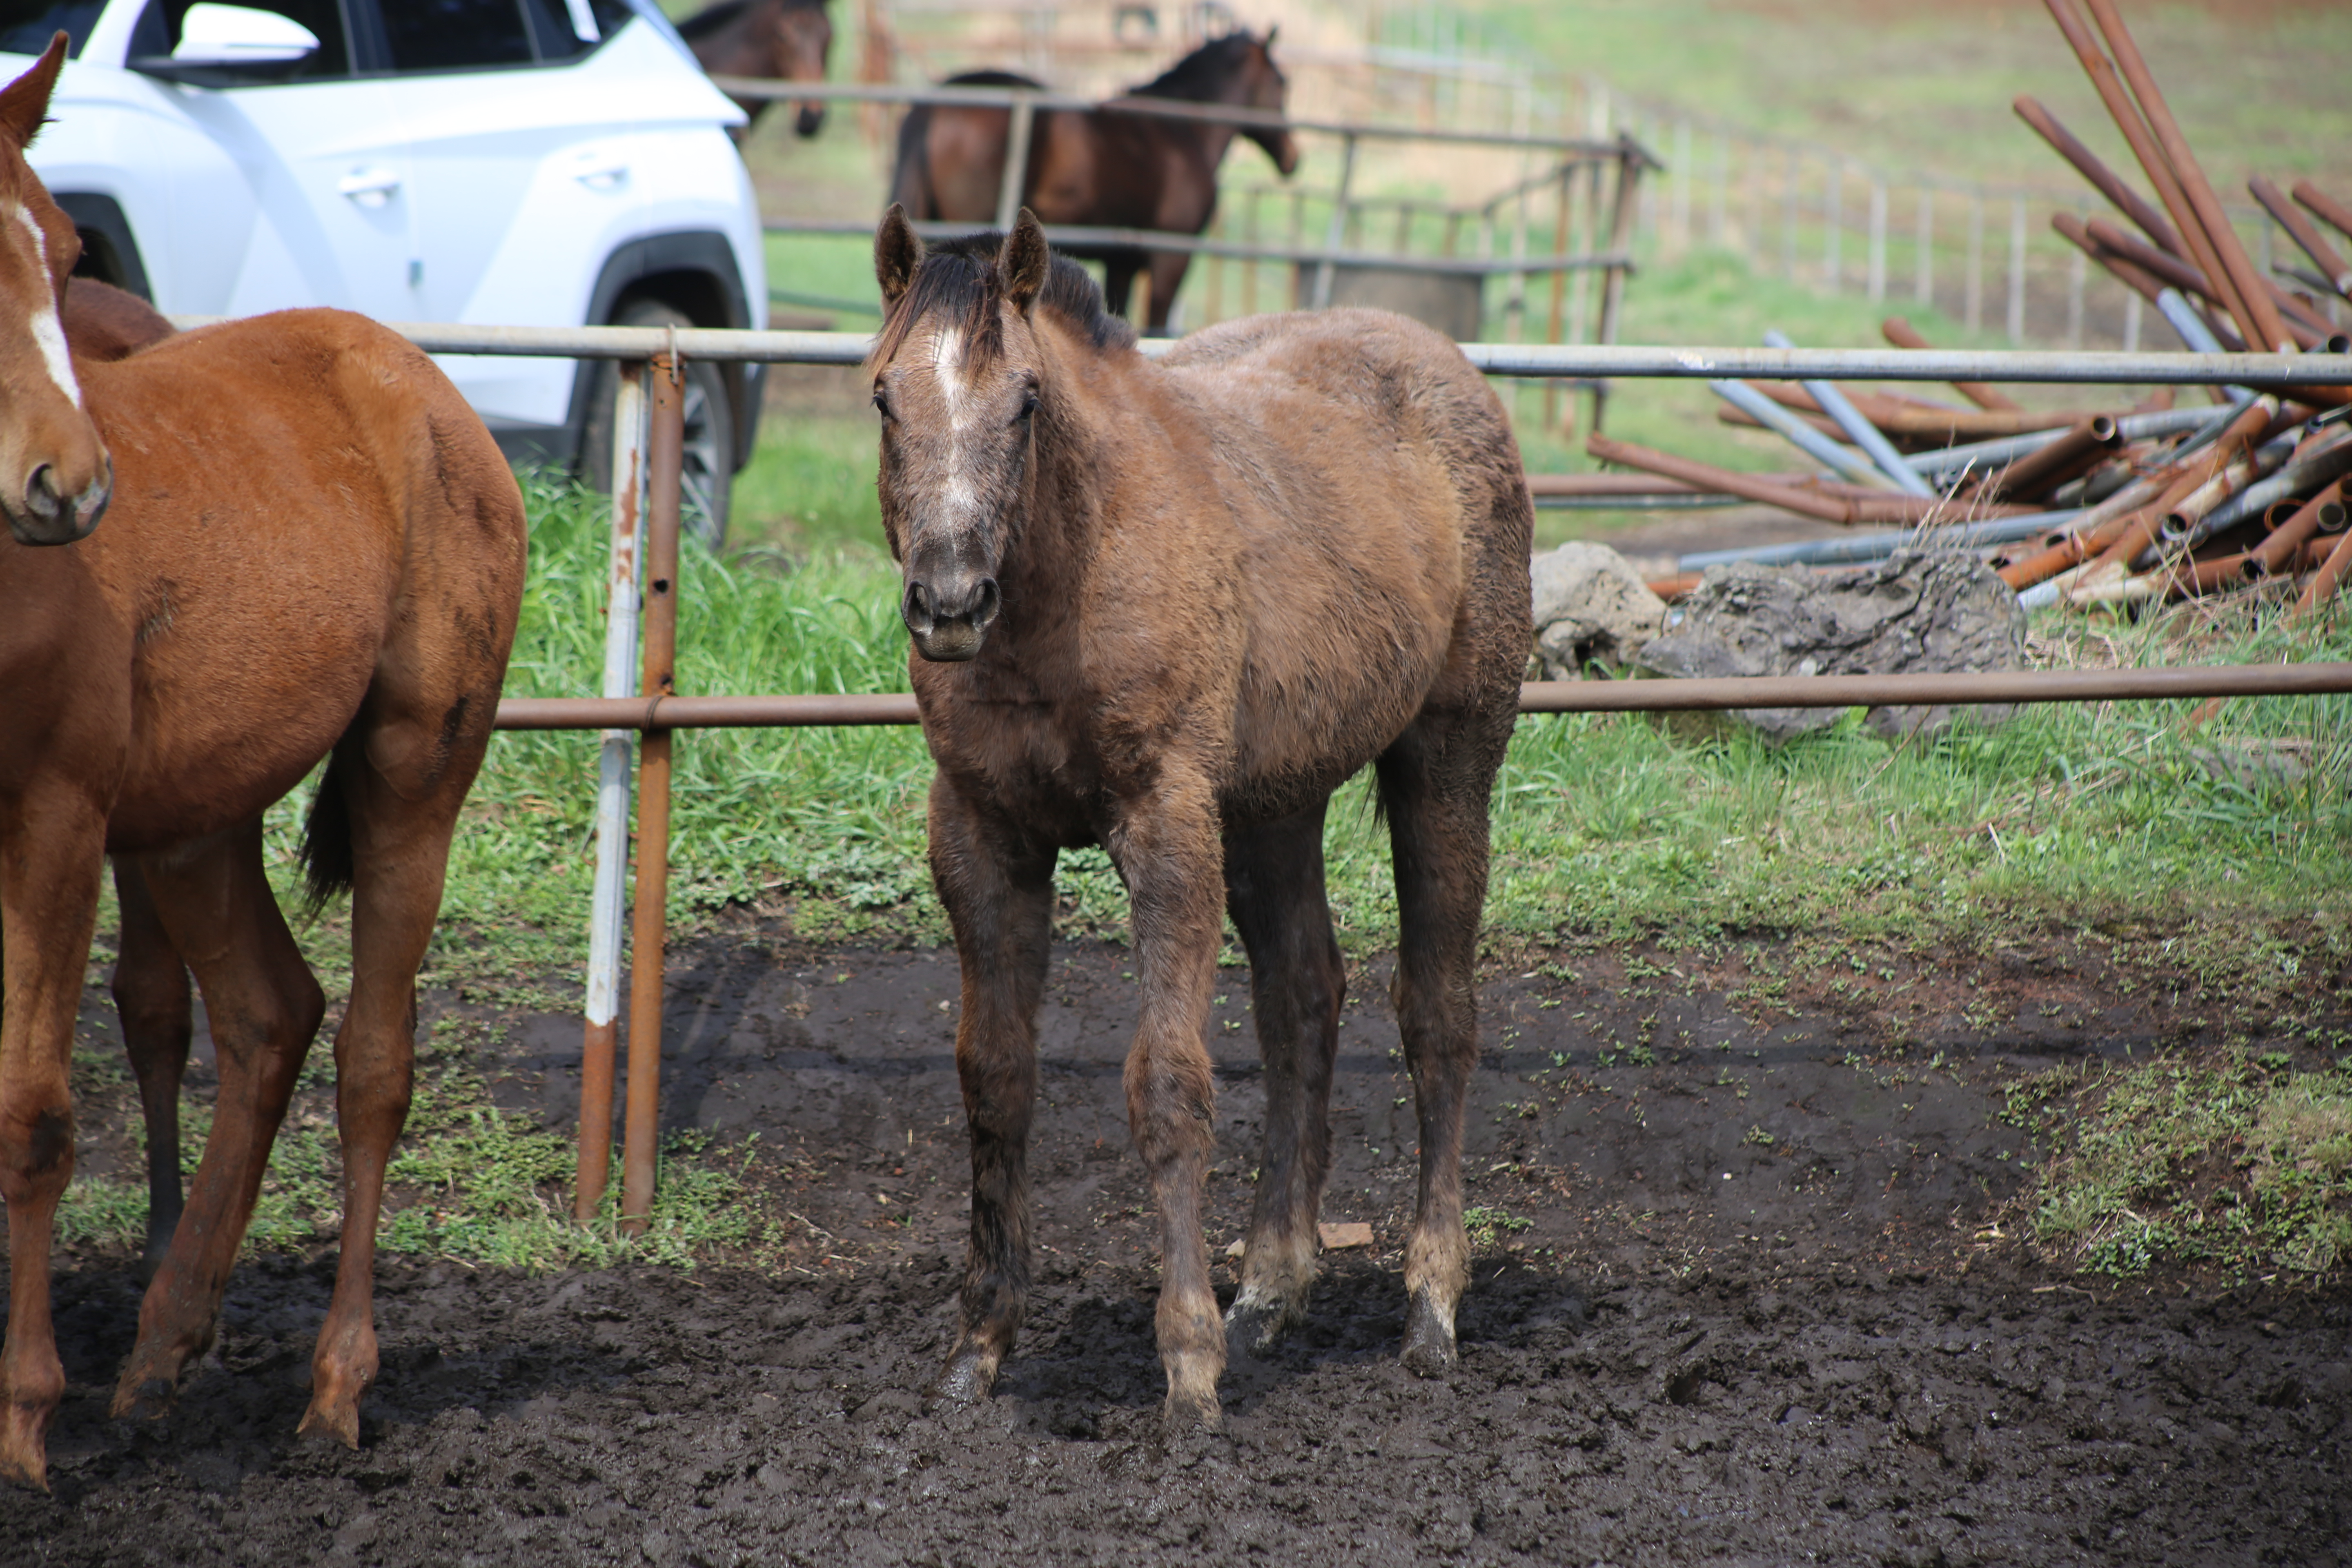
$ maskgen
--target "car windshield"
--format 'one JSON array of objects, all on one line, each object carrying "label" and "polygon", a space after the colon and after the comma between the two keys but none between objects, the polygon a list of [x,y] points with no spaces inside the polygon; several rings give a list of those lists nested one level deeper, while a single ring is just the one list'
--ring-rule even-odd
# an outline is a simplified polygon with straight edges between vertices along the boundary
[{"label": "car windshield", "polygon": [[[69,52],[77,57],[104,6],[104,0],[56,0],[44,5],[37,1],[27,8],[29,16],[16,15],[0,22],[0,51],[37,55],[45,50],[56,32],[62,29],[70,36]],[[5,9],[16,13],[16,5]]]}]

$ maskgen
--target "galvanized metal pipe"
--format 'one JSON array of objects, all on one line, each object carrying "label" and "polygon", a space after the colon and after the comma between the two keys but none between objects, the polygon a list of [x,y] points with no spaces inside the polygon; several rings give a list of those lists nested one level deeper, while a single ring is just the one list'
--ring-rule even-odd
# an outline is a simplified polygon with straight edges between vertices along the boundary
[{"label": "galvanized metal pipe", "polygon": [[[2352,693],[2352,663],[2288,663],[2077,670],[2021,670],[1956,673],[1531,682],[1522,685],[1519,712],[1680,711],[1764,707],[1838,707],[1889,705],[1961,705]],[[548,700],[507,700],[499,708],[499,729],[579,729],[638,724],[670,730],[697,727],[807,727],[847,722],[911,724],[920,721],[910,693],[854,698],[856,718],[843,719],[839,697],[785,695],[667,699],[664,701],[575,700],[563,722],[552,721]]]},{"label": "galvanized metal pipe", "polygon": [[[2143,384],[2352,385],[2352,353],[2126,353],[2110,351],[1992,351],[1717,347],[1472,342],[1459,345],[1473,365],[1490,374],[1525,377],[1801,380],[1816,379],[1935,382],[1966,379],[2038,384]],[[621,327],[528,327],[441,323],[386,323],[427,353],[623,360],[644,359],[669,348],[674,335],[666,329]],[[857,365],[873,346],[870,333],[682,329],[674,331],[675,346],[683,355],[717,362]],[[1149,359],[1173,349],[1175,340],[1144,339],[1138,348]],[[229,318],[179,315],[173,324],[191,330]]]},{"label": "galvanized metal pipe", "polygon": [[[1835,384],[1825,379],[1811,379],[1801,384],[1816,403],[1871,459],[1880,471],[1906,493],[1923,499],[1933,499],[1937,493],[1901,458],[1878,427],[1861,415]],[[1772,329],[1764,334],[1767,347],[1786,350],[1796,347],[1785,335]]]},{"label": "galvanized metal pipe", "polygon": [[1808,564],[1811,565],[1853,564],[1882,560],[1902,548],[1969,551],[2041,538],[2072,523],[2082,514],[2073,510],[1927,528],[1912,528],[1811,541],[1685,554],[1676,560],[1677,572],[1703,571],[1708,566],[1743,561],[1763,565]]},{"label": "galvanized metal pipe", "polygon": [[[629,727],[607,729],[601,741],[595,816],[595,852],[585,988],[581,1109],[575,1182],[575,1218],[585,1224],[595,1215],[609,1184],[618,1008],[618,978],[629,845],[630,764],[635,737]],[[602,689],[605,699],[624,699],[636,684],[641,529],[646,482],[646,366],[624,363],[617,377],[613,418],[612,515],[606,602],[605,653]]]},{"label": "galvanized metal pipe", "polygon": [[[624,1229],[642,1232],[653,1209],[657,1158],[659,1085],[666,959],[666,926],[670,800],[671,732],[657,727],[646,731],[640,746],[639,802],[621,1217]],[[674,692],[685,396],[681,356],[667,353],[653,361],[649,456],[649,536],[646,553],[645,633],[640,696],[656,699]]]},{"label": "galvanized metal pipe", "polygon": [[1714,394],[1789,440],[1803,452],[1858,483],[1885,482],[1882,475],[1860,456],[1818,432],[1801,418],[1742,382],[1717,378],[1706,384]]}]

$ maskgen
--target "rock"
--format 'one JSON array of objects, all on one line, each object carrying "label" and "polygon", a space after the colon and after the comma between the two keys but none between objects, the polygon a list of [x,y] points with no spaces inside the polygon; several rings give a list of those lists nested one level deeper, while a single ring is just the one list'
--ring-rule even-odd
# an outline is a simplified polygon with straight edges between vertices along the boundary
[{"label": "rock", "polygon": [[1364,1222],[1336,1222],[1318,1225],[1318,1240],[1322,1250],[1335,1250],[1372,1246],[1374,1237],[1371,1225]]},{"label": "rock", "polygon": [[1602,545],[1573,541],[1533,558],[1531,564],[1533,624],[1536,631],[1536,657],[1543,679],[1580,679],[1589,661],[1622,665],[1661,631],[1666,606],[1618,552]]},{"label": "rock", "polygon": [[[1737,563],[1707,569],[1699,586],[1667,615],[1663,635],[1646,645],[1633,661],[1644,674],[1690,678],[1746,676],[1972,671],[2021,667],[2027,620],[2013,594],[1991,569],[1966,554],[1905,550],[1882,562],[1835,574]],[[1704,733],[1727,721],[1752,726],[1774,744],[1836,722],[1837,709],[1757,709],[1675,716],[1676,729],[1694,720]],[[1955,709],[1879,706],[1865,716],[1872,729],[1888,737],[1937,731],[1953,720]],[[1998,724],[2014,710],[2005,705],[1965,709],[1979,723]]]}]

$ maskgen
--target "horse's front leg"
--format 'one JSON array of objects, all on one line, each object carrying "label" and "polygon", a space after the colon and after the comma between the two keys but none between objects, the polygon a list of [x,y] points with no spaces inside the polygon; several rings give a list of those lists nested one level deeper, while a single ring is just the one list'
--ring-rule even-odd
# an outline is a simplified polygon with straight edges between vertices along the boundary
[{"label": "horse's front leg", "polygon": [[972,1181],[970,1241],[959,1339],[930,1395],[968,1402],[986,1397],[1023,1320],[1030,1281],[1031,1250],[1027,1147],[1036,1087],[1035,1021],[1047,968],[1055,850],[1028,843],[1003,823],[979,812],[943,773],[934,777],[929,807],[929,858],[936,888],[949,914],[960,956],[961,996],[956,1058],[968,1121]]},{"label": "horse's front leg", "polygon": [[0,1477],[46,1488],[46,1432],[66,1386],[50,1317],[49,1258],[55,1214],[74,1165],[74,1121],[69,1087],[70,1047],[99,898],[106,818],[104,805],[72,787],[0,799],[0,1195],[6,1203],[10,1262],[8,1314],[5,1351],[0,1351]]},{"label": "horse's front leg", "polygon": [[1142,990],[1139,1025],[1123,1075],[1133,1136],[1153,1189],[1160,1221],[1163,1279],[1155,1327],[1168,1386],[1164,1414],[1169,1425],[1215,1427],[1222,1421],[1217,1385],[1226,1359],[1223,1328],[1210,1280],[1202,1215],[1203,1186],[1213,1143],[1213,1081],[1203,1037],[1221,934],[1222,848],[1213,789],[1205,779],[1164,763],[1160,777],[1145,795],[1127,804],[1108,837],[1129,887]]}]

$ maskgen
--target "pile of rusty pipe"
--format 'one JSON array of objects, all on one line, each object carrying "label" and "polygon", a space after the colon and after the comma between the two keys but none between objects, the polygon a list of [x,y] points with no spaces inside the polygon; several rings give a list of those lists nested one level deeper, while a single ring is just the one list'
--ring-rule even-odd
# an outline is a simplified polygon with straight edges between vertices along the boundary
[{"label": "pile of rusty pipe", "polygon": [[2087,471],[2111,455],[2121,445],[2121,431],[2116,420],[2106,416],[2095,416],[2074,424],[2059,439],[2017,459],[1987,478],[1975,492],[1977,499],[1987,500],[2042,495]]},{"label": "pile of rusty pipe", "polygon": [[[1847,396],[1859,412],[1886,434],[1909,438],[1935,438],[1948,445],[1960,439],[1979,439],[2063,428],[2095,415],[2090,411],[2041,411],[1947,408],[1883,394],[1849,393]],[[1818,404],[1800,387],[1765,380],[1751,380],[1747,384],[1775,402],[1802,413],[1820,415]]]},{"label": "pile of rusty pipe", "polygon": [[[2248,190],[2285,230],[2318,268],[2327,286],[2340,296],[2352,300],[2352,269],[2300,210],[2267,179],[2258,175],[2249,179]],[[2298,189],[2310,189],[2306,181]]]},{"label": "pile of rusty pipe", "polygon": [[2242,302],[2231,298],[2235,292],[2175,171],[2112,64],[2074,7],[2073,0],[2045,0],[2045,5],[2084,67],[2100,98],[2157,191],[2158,198],[2177,229],[2186,255],[2225,292],[2226,308],[2248,342],[2272,346],[2267,335],[2246,329],[2250,317]]},{"label": "pile of rusty pipe", "polygon": [[2307,209],[2346,235],[2352,238],[2352,209],[2318,190],[2315,184],[2306,180],[2299,182],[2292,188],[2292,195]]},{"label": "pile of rusty pipe", "polygon": [[[2185,292],[2195,293],[2219,305],[2222,300],[2204,274],[2189,263],[2165,252],[2102,218],[2094,217],[2083,226],[2096,246],[2138,266]],[[2264,280],[2263,287],[2279,308],[2295,318],[2292,321],[2282,320],[2283,329],[2300,349],[2306,352],[2323,349],[2334,331],[2331,325],[2296,300],[2282,286]]]},{"label": "pile of rusty pipe", "polygon": [[[2248,575],[2277,574],[2296,552],[2320,532],[2340,531],[2347,511],[2343,503],[2344,479],[2337,479],[2304,502],[2248,554]],[[2331,511],[2336,527],[2328,527]]]},{"label": "pile of rusty pipe", "polygon": [[2309,581],[2294,609],[2292,618],[2298,620],[2314,613],[2333,597],[2347,574],[2352,574],[2352,530],[2337,536],[2335,545]]},{"label": "pile of rusty pipe", "polygon": [[2122,575],[2155,542],[2163,519],[2177,512],[2215,478],[2241,460],[2257,435],[2268,427],[2280,410],[2276,399],[2267,395],[2249,402],[2210,447],[2179,467],[2160,499],[2126,519],[2110,542],[2084,567],[2077,587],[2111,574]]},{"label": "pile of rusty pipe", "polygon": [[[2021,405],[1990,384],[1979,381],[1956,381],[1949,384],[1958,392],[1980,409],[2003,412],[2019,412]],[[1919,351],[1932,351],[1933,345],[1903,317],[1889,317],[1882,324],[1882,332],[1889,342],[1897,347]]]},{"label": "pile of rusty pipe", "polygon": [[2159,212],[2116,175],[2033,98],[2022,95],[2013,100],[2013,110],[2054,149],[2164,250],[2176,255],[2183,254],[2179,237]]},{"label": "pile of rusty pipe", "polygon": [[[2135,668],[1535,682],[1521,686],[1521,713],[1720,710],[1738,708],[1943,705],[2336,694],[2352,691],[2352,663],[2298,663]],[[658,704],[630,699],[508,699],[499,705],[497,729],[521,730],[813,726],[846,722],[910,724],[919,721],[914,697],[905,693],[847,697],[782,695],[666,699]],[[568,710],[561,722],[548,710],[559,702]]]},{"label": "pile of rusty pipe", "polygon": [[2023,515],[2034,509],[1984,505],[1895,494],[1838,493],[1827,487],[1801,489],[1594,434],[1587,439],[1587,452],[1596,459],[1641,469],[1706,489],[1730,494],[1825,521],[1847,525],[1873,523],[1899,525]]}]

